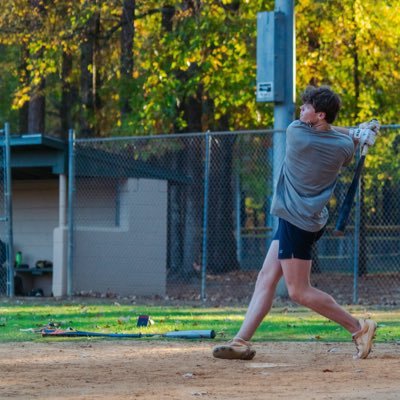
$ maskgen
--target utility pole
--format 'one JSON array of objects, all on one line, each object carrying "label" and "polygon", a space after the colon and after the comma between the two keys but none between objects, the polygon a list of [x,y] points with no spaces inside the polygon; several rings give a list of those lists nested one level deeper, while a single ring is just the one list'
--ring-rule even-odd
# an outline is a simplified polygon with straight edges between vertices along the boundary
[{"label": "utility pole", "polygon": [[273,151],[273,183],[275,188],[276,186],[280,170],[285,154],[285,144],[286,138],[284,132],[289,124],[294,120],[295,116],[295,47],[294,8],[294,0],[275,0],[275,13],[283,13],[284,24],[283,22],[284,29],[280,29],[276,30],[276,35],[282,35],[285,37],[274,39],[277,41],[285,44],[281,50],[283,53],[283,64],[276,67],[283,72],[283,77],[282,81],[283,85],[283,101],[275,102],[274,107],[274,131],[273,142],[274,146]]},{"label": "utility pole", "polygon": [[[274,102],[274,124],[272,161],[273,179],[273,189],[277,184],[283,160],[285,156],[286,138],[285,132],[287,127],[295,118],[295,35],[294,0],[276,0],[274,12],[259,12],[257,18],[257,102]],[[287,295],[287,289],[282,279],[277,288],[278,295]],[[274,217],[271,221],[272,229],[276,231],[278,224],[278,219]]]}]

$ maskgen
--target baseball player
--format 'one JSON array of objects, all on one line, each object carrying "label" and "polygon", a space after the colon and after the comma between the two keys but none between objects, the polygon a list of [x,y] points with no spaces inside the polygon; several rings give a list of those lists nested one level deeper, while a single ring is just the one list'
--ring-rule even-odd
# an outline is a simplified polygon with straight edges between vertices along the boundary
[{"label": "baseball player", "polygon": [[344,327],[352,336],[357,348],[355,358],[365,359],[370,352],[377,325],[372,319],[357,319],[345,310],[328,294],[311,286],[310,275],[312,260],[311,251],[313,246],[323,234],[328,218],[327,204],[332,196],[341,167],[350,164],[357,145],[374,145],[379,126],[377,121],[361,124],[359,128],[353,129],[332,126],[341,106],[341,101],[338,95],[328,87],[322,86],[318,88],[309,86],[302,95],[302,105],[300,109],[300,119],[291,123],[286,132],[286,153],[271,205],[271,214],[279,218],[279,224],[257,279],[253,295],[241,327],[233,339],[225,344],[214,346],[213,356],[217,358],[251,360],[256,354],[249,341],[271,308],[277,284],[283,275],[290,298],[295,302],[309,308]]}]

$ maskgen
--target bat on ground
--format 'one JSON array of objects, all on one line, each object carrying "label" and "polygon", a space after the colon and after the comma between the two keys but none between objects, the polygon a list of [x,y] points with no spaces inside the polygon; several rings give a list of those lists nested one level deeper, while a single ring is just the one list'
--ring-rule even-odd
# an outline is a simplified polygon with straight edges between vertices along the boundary
[{"label": "bat on ground", "polygon": [[362,148],[361,156],[357,164],[353,178],[353,179],[347,193],[342,205],[340,209],[338,218],[333,235],[336,236],[343,236],[354,201],[358,186],[359,181],[364,164],[366,156],[368,152],[368,146],[364,145],[363,150]]},{"label": "bat on ground", "polygon": [[124,338],[132,338],[155,337],[155,336],[168,338],[187,339],[213,339],[216,335],[214,330],[197,330],[177,331],[173,331],[162,334],[152,333],[145,334],[141,333],[132,334],[124,333],[107,333],[84,331],[67,330],[55,329],[44,329],[40,332],[43,337],[101,337]]}]

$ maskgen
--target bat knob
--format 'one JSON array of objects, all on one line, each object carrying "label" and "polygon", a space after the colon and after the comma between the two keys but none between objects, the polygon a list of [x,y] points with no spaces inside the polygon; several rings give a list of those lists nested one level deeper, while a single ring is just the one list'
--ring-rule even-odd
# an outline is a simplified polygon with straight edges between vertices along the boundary
[{"label": "bat knob", "polygon": [[344,236],[344,232],[343,231],[335,230],[333,232],[333,236],[338,237],[342,237]]}]

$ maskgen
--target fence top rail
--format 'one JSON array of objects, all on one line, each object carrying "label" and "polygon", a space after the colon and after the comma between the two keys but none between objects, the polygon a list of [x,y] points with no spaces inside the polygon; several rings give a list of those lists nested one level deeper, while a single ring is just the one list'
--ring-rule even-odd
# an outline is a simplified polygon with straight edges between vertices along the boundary
[{"label": "fence top rail", "polygon": [[88,142],[92,143],[97,142],[121,141],[134,140],[166,139],[179,138],[191,138],[208,135],[212,136],[227,135],[232,134],[236,135],[257,134],[270,134],[275,132],[279,133],[283,133],[286,131],[284,130],[265,129],[267,130],[249,130],[235,131],[201,132],[193,133],[171,134],[148,135],[140,136],[119,136],[96,138],[78,138],[74,140],[78,143]]},{"label": "fence top rail", "polygon": [[[137,140],[163,139],[184,138],[191,138],[208,135],[213,136],[217,136],[233,134],[237,135],[258,134],[285,133],[286,130],[282,129],[278,130],[271,128],[270,129],[250,130],[222,131],[218,131],[212,132],[210,131],[202,132],[184,133],[148,135],[134,136],[115,136],[109,137],[87,138],[76,138],[74,142],[81,143],[88,142],[92,143],[99,142],[120,141]],[[400,124],[388,124],[386,125],[382,125],[380,129],[400,129]]]}]

